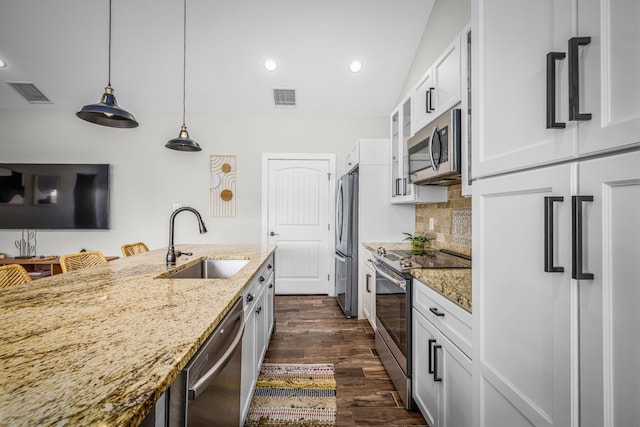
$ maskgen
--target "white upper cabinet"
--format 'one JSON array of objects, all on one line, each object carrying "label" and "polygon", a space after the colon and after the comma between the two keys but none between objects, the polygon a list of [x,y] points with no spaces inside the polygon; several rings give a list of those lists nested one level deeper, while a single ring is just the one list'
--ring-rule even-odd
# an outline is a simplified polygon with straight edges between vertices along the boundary
[{"label": "white upper cabinet", "polygon": [[[591,119],[579,122],[578,132],[580,140],[578,151],[580,155],[587,154],[640,143],[640,90],[638,86],[640,71],[640,3],[636,0],[580,0],[578,6],[578,27],[575,36],[582,37],[590,37],[590,43],[578,46],[577,69],[577,79],[575,83],[578,87],[579,113],[591,114]],[[567,50],[566,42],[558,48]]]},{"label": "white upper cabinet", "polygon": [[475,34],[472,53],[474,98],[472,103],[474,145],[472,155],[472,175],[480,177],[552,163],[640,142],[640,97],[637,87],[637,77],[640,73],[640,27],[634,24],[640,17],[640,2],[629,0],[613,2],[602,0],[561,0],[542,0],[531,2],[514,2],[510,0],[481,0],[471,3]]},{"label": "white upper cabinet", "polygon": [[461,98],[461,66],[460,39],[458,35],[422,77],[415,89],[413,96],[413,129],[417,132],[448,109],[460,102]]}]

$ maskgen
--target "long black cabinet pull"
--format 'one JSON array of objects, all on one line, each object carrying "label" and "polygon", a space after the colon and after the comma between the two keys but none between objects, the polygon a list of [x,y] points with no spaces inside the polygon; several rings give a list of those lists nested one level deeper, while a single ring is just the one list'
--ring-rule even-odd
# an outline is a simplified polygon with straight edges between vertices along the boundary
[{"label": "long black cabinet pull", "polygon": [[400,190],[400,178],[396,178],[395,181],[395,196],[397,196],[401,195]]},{"label": "long black cabinet pull", "polygon": [[430,87],[427,93],[427,113],[432,113],[430,112],[434,111],[433,104],[433,92],[435,89],[434,87]]},{"label": "long black cabinet pull", "polygon": [[574,37],[568,40],[568,51],[569,73],[568,79],[569,87],[569,120],[590,120],[592,117],[591,113],[580,113],[579,110],[580,89],[579,84],[579,61],[578,50],[580,46],[590,45],[591,37]]},{"label": "long black cabinet pull", "polygon": [[563,202],[564,198],[560,196],[545,196],[544,213],[544,272],[564,272],[564,267],[554,265],[554,211],[553,204],[556,202]]},{"label": "long black cabinet pull", "polygon": [[433,374],[434,372],[432,354],[432,348],[433,344],[437,341],[434,339],[429,339],[428,342],[428,372],[429,374]]},{"label": "long black cabinet pull", "polygon": [[442,380],[438,373],[437,355],[436,352],[437,350],[442,348],[442,346],[440,345],[434,345],[433,348],[433,361],[434,359],[433,365],[434,363],[433,374],[434,382],[441,382]]},{"label": "long black cabinet pull", "polygon": [[366,273],[366,291],[369,293],[371,293],[370,284],[371,274]]},{"label": "long black cabinet pull", "polygon": [[583,213],[582,206],[583,202],[593,202],[593,196],[578,196],[572,196],[572,278],[579,280],[593,280],[595,276],[591,273],[583,272],[583,262],[582,258],[583,242]]},{"label": "long black cabinet pull", "polygon": [[425,93],[425,111],[428,115],[429,114],[431,113],[430,108],[430,90],[427,90]]},{"label": "long black cabinet pull", "polygon": [[564,52],[548,52],[546,59],[546,129],[558,129],[565,128],[567,125],[563,122],[556,122],[556,70],[555,65],[557,60],[564,59],[566,56]]}]

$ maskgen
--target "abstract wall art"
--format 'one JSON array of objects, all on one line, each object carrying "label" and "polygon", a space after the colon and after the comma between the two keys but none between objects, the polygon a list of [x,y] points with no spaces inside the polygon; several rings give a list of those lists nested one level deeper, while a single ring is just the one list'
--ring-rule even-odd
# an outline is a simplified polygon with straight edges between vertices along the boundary
[{"label": "abstract wall art", "polygon": [[215,217],[231,217],[235,216],[236,185],[236,155],[210,155],[210,216]]}]

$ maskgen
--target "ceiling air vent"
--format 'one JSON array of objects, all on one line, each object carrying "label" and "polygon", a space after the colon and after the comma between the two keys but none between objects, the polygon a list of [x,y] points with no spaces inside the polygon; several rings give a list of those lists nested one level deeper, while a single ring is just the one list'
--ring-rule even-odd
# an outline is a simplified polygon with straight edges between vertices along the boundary
[{"label": "ceiling air vent", "polygon": [[19,94],[23,96],[28,103],[37,104],[42,104],[53,103],[31,82],[5,82],[9,85],[15,89]]},{"label": "ceiling air vent", "polygon": [[273,89],[274,97],[274,102],[276,107],[296,107],[296,96],[295,89]]}]

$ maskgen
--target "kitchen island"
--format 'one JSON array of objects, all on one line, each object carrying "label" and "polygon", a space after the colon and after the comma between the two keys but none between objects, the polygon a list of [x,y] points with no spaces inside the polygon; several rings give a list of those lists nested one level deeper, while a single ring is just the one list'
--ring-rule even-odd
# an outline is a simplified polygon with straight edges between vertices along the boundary
[{"label": "kitchen island", "polygon": [[[46,425],[92,425],[107,426],[140,424],[158,399],[167,389],[235,302],[275,248],[256,245],[177,245],[176,249],[194,254],[178,258],[176,267],[167,268],[165,264],[166,249],[161,249],[96,266],[49,277],[3,290],[0,294],[0,311],[2,318],[0,329],[0,425],[23,426]],[[249,263],[230,279],[167,279],[168,271],[184,269],[203,258],[224,259],[248,259]]]}]

